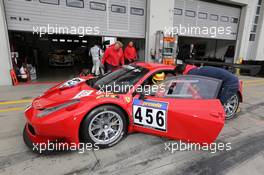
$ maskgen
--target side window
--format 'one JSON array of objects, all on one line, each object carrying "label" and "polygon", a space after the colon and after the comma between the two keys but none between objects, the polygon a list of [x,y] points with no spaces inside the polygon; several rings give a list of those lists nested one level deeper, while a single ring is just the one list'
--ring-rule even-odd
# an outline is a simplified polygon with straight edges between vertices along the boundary
[{"label": "side window", "polygon": [[82,0],[66,0],[66,5],[70,7],[84,8],[84,1]]},{"label": "side window", "polygon": [[191,10],[186,10],[185,12],[185,16],[190,17],[195,17],[196,16],[196,12]]},{"label": "side window", "polygon": [[115,13],[126,13],[126,7],[124,6],[116,5],[112,5],[111,7],[111,11]]},{"label": "side window", "polygon": [[225,16],[221,16],[220,19],[221,22],[229,22],[229,17]]},{"label": "side window", "polygon": [[174,15],[182,15],[182,9],[178,8],[174,8]]},{"label": "side window", "polygon": [[[166,88],[165,88],[167,80],[176,76],[174,71],[172,70],[163,70],[165,71],[160,71],[156,72],[149,77],[145,80],[144,81],[142,85],[137,88],[137,93],[142,92],[144,95],[149,96],[160,96],[158,97],[162,96],[163,98],[165,91]],[[165,74],[163,80],[157,81],[153,80],[154,76],[158,73],[158,74],[163,73]]]},{"label": "side window", "polygon": [[156,93],[155,96],[159,97],[170,98],[175,98],[194,99],[215,99],[218,97],[218,93],[221,86],[222,81],[210,78],[197,76],[180,76],[178,77],[173,77],[165,81],[160,87]]},{"label": "side window", "polygon": [[197,92],[196,86],[193,84],[196,82],[192,81],[193,82],[189,81],[175,80],[170,83],[167,90],[165,94],[166,97],[179,98],[196,99],[201,99],[201,97]]},{"label": "side window", "polygon": [[198,14],[198,18],[201,19],[207,19],[208,17],[207,18],[208,14],[204,12],[199,12]]},{"label": "side window", "polygon": [[131,7],[130,11],[132,15],[144,16],[144,9],[140,8]]},{"label": "side window", "polygon": [[48,4],[59,5],[59,0],[39,0],[40,3],[44,3]]},{"label": "side window", "polygon": [[90,4],[90,9],[94,10],[105,11],[106,11],[106,4],[104,3],[95,2],[91,1]]},{"label": "side window", "polygon": [[219,19],[218,15],[212,14],[210,14],[210,20],[217,21],[218,21],[218,17]]},{"label": "side window", "polygon": [[231,17],[230,20],[231,23],[233,23],[237,24],[238,22],[238,18]]}]

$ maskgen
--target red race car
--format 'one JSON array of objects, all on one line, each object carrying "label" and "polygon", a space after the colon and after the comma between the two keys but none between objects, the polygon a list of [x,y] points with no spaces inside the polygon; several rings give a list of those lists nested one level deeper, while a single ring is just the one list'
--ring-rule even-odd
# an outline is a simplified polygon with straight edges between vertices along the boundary
[{"label": "red race car", "polygon": [[[174,66],[159,64],[139,62],[129,65],[123,66],[116,70],[99,77],[86,76],[86,77],[75,78],[66,82],[56,85],[34,100],[29,108],[25,112],[27,122],[23,134],[25,143],[29,146],[33,144],[52,142],[61,142],[69,144],[90,143],[95,144],[101,148],[105,148],[110,147],[116,144],[129,133],[138,132],[155,135],[172,139],[179,139],[187,142],[200,143],[210,143],[214,142],[224,126],[226,114],[221,103],[217,98],[221,85],[221,80],[198,76],[176,76],[174,72]],[[242,98],[241,89],[232,100],[232,113],[235,113]],[[162,83],[154,83],[153,76],[160,73],[165,74],[166,78]]]}]

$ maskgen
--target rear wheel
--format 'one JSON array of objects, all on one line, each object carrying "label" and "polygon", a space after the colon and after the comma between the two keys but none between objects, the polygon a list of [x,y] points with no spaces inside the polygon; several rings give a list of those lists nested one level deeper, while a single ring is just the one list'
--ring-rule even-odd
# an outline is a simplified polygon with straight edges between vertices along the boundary
[{"label": "rear wheel", "polygon": [[109,105],[105,105],[107,106],[102,106],[95,109],[87,115],[82,124],[81,129],[81,134],[83,141],[87,143],[91,143],[95,146],[97,146],[101,148],[107,148],[112,146],[118,143],[127,133],[127,124],[126,117],[122,111],[117,107]]},{"label": "rear wheel", "polygon": [[224,108],[226,115],[226,120],[228,120],[232,119],[236,117],[236,113],[239,107],[239,100],[240,102],[239,98],[240,98],[238,94],[236,94],[232,96],[227,102],[224,106]]}]

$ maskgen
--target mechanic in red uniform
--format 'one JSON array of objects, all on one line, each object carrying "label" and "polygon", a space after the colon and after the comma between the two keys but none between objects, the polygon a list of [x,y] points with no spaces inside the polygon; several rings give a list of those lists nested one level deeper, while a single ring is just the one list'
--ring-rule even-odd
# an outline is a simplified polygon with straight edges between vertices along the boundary
[{"label": "mechanic in red uniform", "polygon": [[222,87],[221,91],[219,95],[219,98],[222,103],[222,104],[226,104],[229,99],[238,92],[239,88],[239,81],[237,77],[228,71],[224,69],[210,66],[204,66],[199,68],[195,66],[186,64],[183,63],[176,66],[175,71],[178,74],[189,75],[193,75],[204,76],[222,80]]},{"label": "mechanic in red uniform", "polygon": [[125,64],[129,64],[133,62],[137,59],[137,52],[134,46],[134,45],[133,41],[130,41],[124,51],[125,63]]},{"label": "mechanic in red uniform", "polygon": [[121,65],[124,65],[124,58],[123,49],[122,51],[123,44],[120,42],[118,41],[114,44],[109,46],[106,50],[102,59],[102,63],[104,66],[105,64],[106,72],[109,72]]}]

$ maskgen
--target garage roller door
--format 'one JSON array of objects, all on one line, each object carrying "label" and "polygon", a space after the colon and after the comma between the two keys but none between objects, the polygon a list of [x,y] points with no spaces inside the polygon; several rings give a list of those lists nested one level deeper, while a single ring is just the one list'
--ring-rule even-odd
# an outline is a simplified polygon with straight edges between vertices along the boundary
[{"label": "garage roller door", "polygon": [[[182,36],[200,37],[209,38],[221,39],[232,40],[236,40],[237,36],[237,33],[239,22],[241,8],[231,6],[195,0],[175,0],[174,13],[174,27],[180,28],[180,26],[184,26],[185,28],[189,27],[189,29],[193,31],[189,32],[182,32]],[[217,30],[225,28],[225,32],[221,31],[216,33],[216,36],[214,31],[214,27],[217,27]],[[204,27],[206,27],[213,32],[209,33],[211,34],[207,34]],[[194,28],[191,29],[191,27],[197,27],[196,29]],[[201,29],[199,33],[198,29]]]},{"label": "garage roller door", "polygon": [[106,36],[130,37],[141,38],[145,38],[145,26],[146,4],[146,0],[4,0],[7,22],[9,30],[24,31],[33,31],[33,26],[47,26],[48,23],[51,26],[65,26],[69,28],[73,26],[91,27],[93,28],[98,26],[100,33],[94,32],[91,34]]}]

